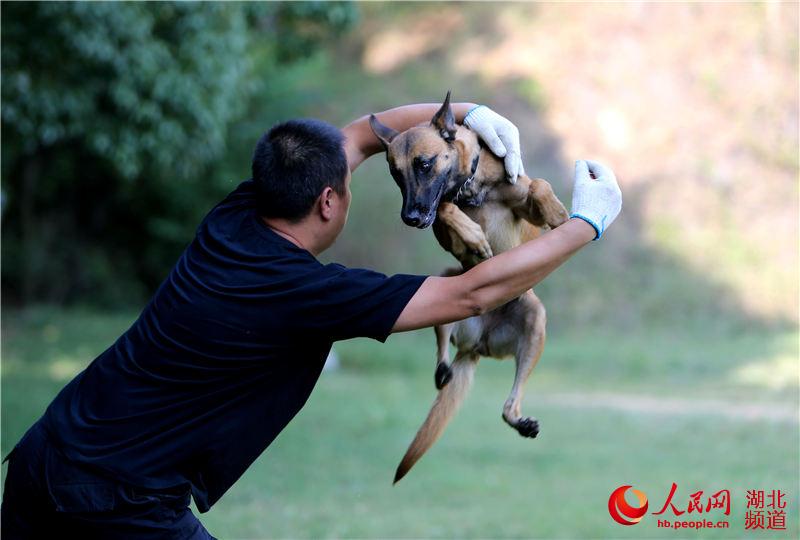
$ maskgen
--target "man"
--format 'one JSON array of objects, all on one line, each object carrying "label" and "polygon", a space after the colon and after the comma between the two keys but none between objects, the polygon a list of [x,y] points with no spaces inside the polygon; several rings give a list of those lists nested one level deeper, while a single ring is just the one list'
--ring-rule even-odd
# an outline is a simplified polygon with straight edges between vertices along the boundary
[{"label": "man", "polygon": [[[389,334],[459,320],[499,306],[540,281],[578,249],[601,234],[620,212],[621,196],[612,172],[596,163],[577,162],[573,206],[575,218],[539,238],[493,258],[457,277],[395,276],[319,262],[315,258],[335,241],[345,224],[351,198],[349,186],[352,170],[381,149],[364,116],[340,130],[317,120],[297,120],[275,126],[258,141],[253,160],[252,175],[204,218],[194,239],[132,327],[63,389],[11,453],[2,509],[2,529],[5,538],[73,537],[86,538],[210,538],[188,507],[191,495],[200,511],[205,513],[259,456],[306,402],[333,342],[364,335],[384,342]],[[517,130],[511,123],[485,108],[465,103],[452,106],[458,121],[465,121],[499,154],[504,154],[510,181],[521,169]],[[379,113],[379,121],[400,131],[429,119],[440,106],[420,103]]]}]

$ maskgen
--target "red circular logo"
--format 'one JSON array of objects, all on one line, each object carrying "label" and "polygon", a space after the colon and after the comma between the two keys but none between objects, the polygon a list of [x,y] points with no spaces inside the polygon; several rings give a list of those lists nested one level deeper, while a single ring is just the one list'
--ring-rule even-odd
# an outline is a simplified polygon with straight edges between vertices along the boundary
[{"label": "red circular logo", "polygon": [[[612,492],[608,502],[608,509],[611,516],[615,521],[623,525],[629,526],[638,523],[646,513],[648,508],[648,501],[645,494],[629,485],[625,485],[618,488]],[[625,499],[625,493],[630,489],[637,496],[639,507],[630,506]]]}]

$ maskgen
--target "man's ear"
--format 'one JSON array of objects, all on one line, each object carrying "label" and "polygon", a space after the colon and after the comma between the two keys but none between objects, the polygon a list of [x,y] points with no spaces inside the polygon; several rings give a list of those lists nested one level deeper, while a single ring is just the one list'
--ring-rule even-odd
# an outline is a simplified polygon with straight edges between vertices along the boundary
[{"label": "man's ear", "polygon": [[437,129],[441,137],[448,142],[454,142],[456,131],[456,125],[454,116],[450,104],[450,98],[451,92],[448,90],[446,97],[442,106],[433,117],[430,124]]},{"label": "man's ear", "polygon": [[370,126],[373,132],[379,139],[386,150],[391,142],[400,132],[381,123],[374,114],[371,114],[369,120]]},{"label": "man's ear", "polygon": [[332,200],[334,192],[333,188],[327,185],[323,190],[318,198],[320,216],[325,222],[333,218],[333,204]]}]

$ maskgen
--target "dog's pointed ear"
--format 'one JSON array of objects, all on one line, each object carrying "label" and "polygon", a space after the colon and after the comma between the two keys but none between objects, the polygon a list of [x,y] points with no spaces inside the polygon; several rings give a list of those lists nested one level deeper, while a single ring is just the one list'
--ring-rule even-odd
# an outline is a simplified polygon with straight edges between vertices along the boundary
[{"label": "dog's pointed ear", "polygon": [[450,98],[451,92],[448,90],[445,100],[438,112],[434,115],[431,121],[431,125],[437,129],[442,138],[448,142],[452,142],[455,140],[456,128],[455,118],[450,105]]},{"label": "dog's pointed ear", "polygon": [[373,132],[381,142],[386,150],[391,142],[400,132],[381,123],[374,114],[371,114],[369,120],[370,126]]}]

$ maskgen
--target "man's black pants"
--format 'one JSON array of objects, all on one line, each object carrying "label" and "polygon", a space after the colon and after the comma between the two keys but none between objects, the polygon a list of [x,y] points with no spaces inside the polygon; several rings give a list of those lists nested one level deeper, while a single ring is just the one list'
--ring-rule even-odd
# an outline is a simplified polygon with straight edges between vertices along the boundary
[{"label": "man's black pants", "polygon": [[7,458],[9,462],[2,500],[0,529],[4,540],[38,538],[157,539],[213,539],[189,508],[190,496],[188,489],[172,490],[142,489],[114,482],[91,473],[68,462],[49,441],[43,428],[37,422],[25,435]]}]

